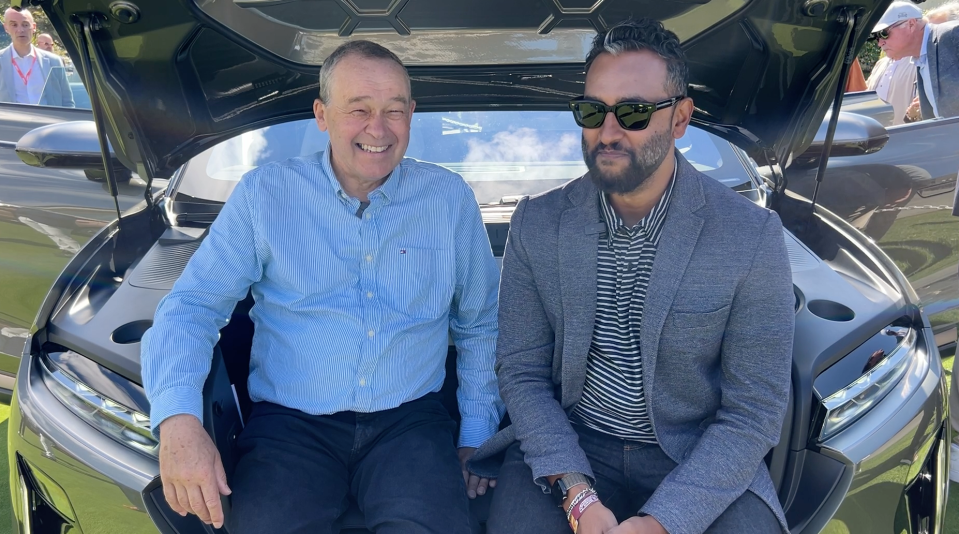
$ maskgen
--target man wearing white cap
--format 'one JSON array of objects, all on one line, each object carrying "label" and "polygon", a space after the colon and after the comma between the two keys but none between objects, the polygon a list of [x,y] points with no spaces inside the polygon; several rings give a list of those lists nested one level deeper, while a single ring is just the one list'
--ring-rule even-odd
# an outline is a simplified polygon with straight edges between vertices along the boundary
[{"label": "man wearing white cap", "polygon": [[878,40],[879,45],[891,60],[912,57],[917,68],[917,93],[918,105],[909,106],[905,118],[907,122],[926,118],[959,116],[959,29],[959,23],[953,22],[937,25],[928,24],[922,17],[922,11],[910,1],[897,1],[892,3],[873,30],[873,34]]}]

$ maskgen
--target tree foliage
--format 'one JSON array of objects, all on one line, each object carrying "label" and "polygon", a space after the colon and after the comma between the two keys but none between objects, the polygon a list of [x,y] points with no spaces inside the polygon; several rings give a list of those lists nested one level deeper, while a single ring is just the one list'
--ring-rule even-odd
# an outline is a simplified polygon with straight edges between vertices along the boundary
[{"label": "tree foliage", "polygon": [[881,56],[881,50],[875,40],[868,40],[861,50],[858,57],[865,77],[868,77],[874,66]]}]

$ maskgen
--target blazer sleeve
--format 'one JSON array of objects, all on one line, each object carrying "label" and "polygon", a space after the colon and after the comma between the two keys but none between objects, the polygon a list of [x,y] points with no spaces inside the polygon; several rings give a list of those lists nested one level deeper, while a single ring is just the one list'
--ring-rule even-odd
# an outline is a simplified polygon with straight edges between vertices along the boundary
[{"label": "blazer sleeve", "polygon": [[795,319],[792,277],[779,216],[770,211],[757,238],[758,243],[748,273],[740,283],[733,300],[721,347],[721,404],[714,421],[675,469],[667,476],[641,510],[657,519],[670,534],[702,533],[738,498],[746,491],[759,469],[763,468],[764,455],[779,441],[789,392]]},{"label": "blazer sleeve", "polygon": [[497,347],[496,372],[502,397],[527,463],[531,468],[535,481],[546,491],[548,487],[547,476],[575,472],[593,476],[588,460],[578,443],[578,437],[569,422],[567,415],[554,395],[555,385],[552,379],[555,333],[539,293],[524,243],[524,221],[529,201],[527,197],[519,202],[513,214],[504,255],[500,289],[499,332]]}]

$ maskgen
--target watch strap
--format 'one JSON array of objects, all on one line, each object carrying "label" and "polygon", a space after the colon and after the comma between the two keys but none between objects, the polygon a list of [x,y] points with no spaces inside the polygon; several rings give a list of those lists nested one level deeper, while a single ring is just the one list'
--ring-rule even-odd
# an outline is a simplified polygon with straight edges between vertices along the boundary
[{"label": "watch strap", "polygon": [[581,473],[570,473],[559,479],[558,479],[556,483],[564,498],[565,499],[570,488],[580,484],[584,484],[591,488],[591,483],[588,477]]}]

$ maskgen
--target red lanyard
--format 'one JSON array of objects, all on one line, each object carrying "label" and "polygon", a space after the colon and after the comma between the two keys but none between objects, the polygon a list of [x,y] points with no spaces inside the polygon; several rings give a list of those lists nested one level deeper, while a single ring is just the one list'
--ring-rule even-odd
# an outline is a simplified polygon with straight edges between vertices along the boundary
[{"label": "red lanyard", "polygon": [[35,65],[37,60],[37,56],[35,54],[32,59],[31,65],[25,76],[17,64],[12,55],[11,57],[11,61],[17,72],[17,73],[23,82],[27,87],[29,78]]}]

